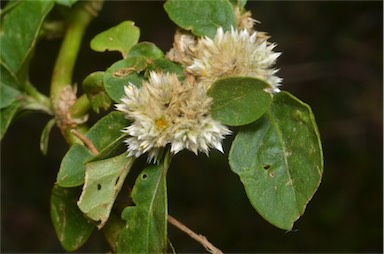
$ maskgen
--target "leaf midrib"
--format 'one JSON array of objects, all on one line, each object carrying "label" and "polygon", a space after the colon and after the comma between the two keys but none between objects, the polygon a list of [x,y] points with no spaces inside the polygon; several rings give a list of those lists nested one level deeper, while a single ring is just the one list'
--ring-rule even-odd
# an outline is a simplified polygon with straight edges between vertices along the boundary
[{"label": "leaf midrib", "polygon": [[[271,122],[272,125],[276,131],[277,134],[282,148],[283,155],[284,161],[284,165],[285,165],[289,180],[292,181],[293,181],[291,174],[288,160],[288,156],[286,156],[287,152],[287,148],[283,138],[283,135],[279,124],[278,121],[276,121],[274,116],[272,112],[271,111],[273,110],[271,110],[266,113]],[[298,214],[300,214],[300,210],[298,206],[296,190],[294,184],[292,184],[290,188],[292,191],[294,196],[294,200],[296,205],[296,210]]]},{"label": "leaf midrib", "polygon": [[[165,161],[162,167],[161,172],[161,173],[156,184],[154,195],[153,195],[149,206],[148,213],[149,214],[153,215],[154,213],[154,208],[153,210],[155,200],[158,192],[159,192],[159,188],[161,188],[160,183],[162,182],[166,168]],[[148,241],[150,233],[150,226],[152,221],[150,220],[155,216],[148,216],[148,221],[146,229],[146,236],[147,241]],[[146,246],[146,253],[149,253],[149,242],[147,242],[145,248]]]}]

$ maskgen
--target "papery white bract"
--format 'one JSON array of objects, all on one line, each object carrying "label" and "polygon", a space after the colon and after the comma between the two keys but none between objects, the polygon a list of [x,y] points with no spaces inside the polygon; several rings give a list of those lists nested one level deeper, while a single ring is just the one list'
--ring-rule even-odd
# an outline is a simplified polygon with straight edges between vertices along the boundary
[{"label": "papery white bract", "polygon": [[125,95],[121,100],[122,103],[116,105],[116,109],[125,113],[127,119],[132,120],[132,124],[122,131],[130,135],[125,141],[128,146],[128,156],[133,156],[137,157],[147,152],[149,161],[157,161],[159,155],[163,147],[170,143],[172,153],[175,154],[184,149],[192,150],[196,155],[199,151],[208,154],[210,148],[215,148],[222,151],[222,141],[225,135],[231,133],[228,128],[212,118],[209,112],[212,99],[206,95],[204,87],[196,83],[192,84],[187,82],[181,83],[177,78],[176,74],[162,73],[151,72],[148,82],[143,82],[142,86],[139,88],[132,84],[125,87]]},{"label": "papery white bract", "polygon": [[216,36],[213,39],[206,37],[200,39],[194,51],[194,60],[192,64],[187,67],[187,71],[196,76],[208,87],[215,81],[220,78],[235,76],[248,76],[258,78],[265,81],[271,85],[271,91],[276,92],[280,91],[278,87],[282,79],[274,75],[278,70],[271,68],[280,54],[272,51],[276,45],[269,43],[264,33],[258,32],[249,33],[246,29],[239,31],[232,28],[231,31],[224,32],[220,26],[217,30]]}]

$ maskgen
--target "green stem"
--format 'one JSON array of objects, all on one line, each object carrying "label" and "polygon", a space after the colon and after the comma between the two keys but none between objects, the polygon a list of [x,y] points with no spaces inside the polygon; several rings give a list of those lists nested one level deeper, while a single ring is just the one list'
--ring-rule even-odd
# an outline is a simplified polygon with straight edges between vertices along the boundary
[{"label": "green stem", "polygon": [[[67,24],[67,29],[55,64],[52,76],[50,95],[51,98],[53,111],[55,115],[59,126],[68,143],[73,144],[77,139],[70,133],[70,129],[72,129],[71,122],[72,116],[69,111],[73,103],[74,92],[72,98],[68,90],[73,92],[72,81],[73,72],[76,60],[81,44],[82,39],[88,25],[97,14],[97,12],[101,9],[103,1],[101,0],[95,0],[91,1],[79,1],[72,9],[68,15]],[[76,107],[77,112],[83,112],[88,108],[81,98],[80,104],[85,105],[84,110]]]},{"label": "green stem", "polygon": [[70,111],[73,118],[79,118],[87,114],[87,112],[91,109],[91,105],[89,100],[86,94],[84,94],[78,98],[71,108],[71,110]]},{"label": "green stem", "polygon": [[58,99],[59,100],[61,91],[64,87],[72,84],[72,76],[75,63],[79,50],[84,33],[88,25],[93,18],[92,14],[85,9],[84,7],[87,2],[81,2],[75,5],[69,15],[66,34],[63,41],[54,67],[51,85],[51,98],[55,105]]},{"label": "green stem", "polygon": [[53,115],[50,99],[46,96],[40,93],[32,84],[28,83],[27,83],[24,88],[25,88],[25,92],[31,97],[32,102],[31,102],[36,109],[37,106],[37,108],[46,113],[50,115]]}]

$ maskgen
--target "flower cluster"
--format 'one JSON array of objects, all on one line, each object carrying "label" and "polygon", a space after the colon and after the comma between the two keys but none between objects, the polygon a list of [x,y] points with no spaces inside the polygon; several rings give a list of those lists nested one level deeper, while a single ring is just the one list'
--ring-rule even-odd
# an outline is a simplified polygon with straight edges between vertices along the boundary
[{"label": "flower cluster", "polygon": [[212,39],[206,37],[198,41],[195,51],[195,56],[192,64],[187,67],[187,71],[196,76],[208,87],[217,79],[232,76],[248,76],[258,78],[265,81],[270,84],[272,92],[278,92],[281,79],[274,75],[278,70],[270,69],[280,54],[272,51],[276,45],[268,43],[264,34],[258,35],[257,31],[250,34],[246,29],[239,31],[232,28],[231,31],[224,32],[220,26],[217,31],[216,36]]},{"label": "flower cluster", "polygon": [[170,143],[171,148],[171,152],[175,154],[184,149],[192,150],[196,154],[201,151],[207,154],[212,146],[222,152],[222,147],[221,143],[225,135],[230,133],[228,128],[212,118],[209,113],[211,102],[211,98],[207,96],[203,87],[198,85],[187,82],[181,83],[175,74],[166,74],[151,72],[148,82],[144,82],[140,89],[131,84],[125,87],[125,97],[121,98],[122,103],[115,105],[117,109],[125,113],[127,118],[134,122],[123,130],[130,136],[126,141],[128,148],[128,155],[137,157],[148,151],[148,160],[156,161],[163,147]]},{"label": "flower cluster", "polygon": [[233,28],[228,32],[219,27],[214,38],[204,37],[197,37],[187,31],[178,30],[175,35],[173,47],[166,55],[170,60],[181,64],[185,71],[186,77],[185,81],[180,82],[175,74],[151,72],[148,80],[139,88],[131,84],[125,87],[125,96],[121,99],[122,103],[116,105],[117,110],[124,112],[127,118],[132,120],[132,124],[122,130],[130,136],[126,140],[128,148],[128,155],[137,157],[147,152],[149,161],[157,161],[160,153],[165,146],[170,145],[171,152],[175,154],[184,149],[192,150],[196,155],[199,151],[208,154],[210,147],[222,151],[222,141],[225,135],[232,133],[228,128],[211,117],[210,110],[212,99],[205,94],[209,88],[217,79],[232,76],[249,76],[264,80],[270,84],[269,92],[274,93],[279,92],[280,78],[274,75],[278,71],[272,67],[280,54],[273,51],[276,45],[268,42],[268,36],[263,32],[254,31],[253,26],[256,21],[250,17],[250,13],[241,14],[237,11],[238,29]]}]

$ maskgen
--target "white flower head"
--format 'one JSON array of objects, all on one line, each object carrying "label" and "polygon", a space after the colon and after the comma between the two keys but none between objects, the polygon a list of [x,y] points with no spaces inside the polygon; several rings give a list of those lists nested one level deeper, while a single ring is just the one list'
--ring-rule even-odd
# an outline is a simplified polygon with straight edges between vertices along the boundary
[{"label": "white flower head", "polygon": [[183,30],[177,29],[174,37],[173,48],[166,54],[167,58],[174,62],[180,63],[183,67],[185,67],[191,64],[193,60],[193,51],[194,51],[197,44],[197,37],[195,36],[190,32]]},{"label": "white flower head", "polygon": [[151,72],[148,82],[143,82],[142,86],[139,88],[132,84],[125,87],[125,96],[121,99],[122,103],[116,105],[117,110],[124,112],[126,114],[126,118],[132,120],[132,124],[122,131],[130,135],[125,141],[128,146],[128,156],[133,156],[138,157],[148,151],[148,161],[157,161],[159,155],[163,147],[170,143],[171,153],[175,154],[184,149],[192,150],[196,155],[199,151],[208,154],[210,148],[215,148],[222,151],[222,141],[225,135],[230,134],[230,130],[228,128],[212,118],[209,111],[212,99],[206,95],[204,88],[200,84],[181,83],[177,78],[176,74],[167,74]]},{"label": "white flower head", "polygon": [[243,12],[240,7],[236,6],[234,9],[234,10],[236,17],[238,26],[237,27],[238,30],[242,30],[245,29],[250,32],[253,32],[254,30],[253,28],[255,23],[259,23],[260,22],[256,20],[251,17],[252,15],[251,11]]},{"label": "white flower head", "polygon": [[270,68],[275,64],[276,60],[281,53],[277,53],[273,51],[276,45],[268,42],[265,33],[257,32],[249,33],[246,29],[239,31],[232,28],[231,31],[224,32],[221,26],[213,39],[206,37],[200,39],[194,53],[194,60],[192,64],[187,67],[187,71],[196,76],[208,87],[217,79],[232,76],[249,76],[261,79],[269,83],[273,92],[278,92],[281,79],[274,74],[279,70]]}]

